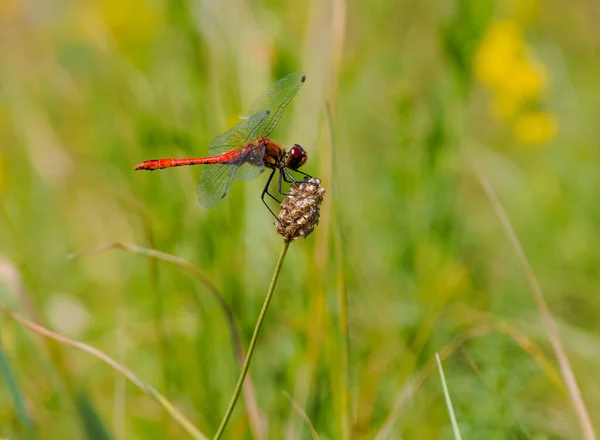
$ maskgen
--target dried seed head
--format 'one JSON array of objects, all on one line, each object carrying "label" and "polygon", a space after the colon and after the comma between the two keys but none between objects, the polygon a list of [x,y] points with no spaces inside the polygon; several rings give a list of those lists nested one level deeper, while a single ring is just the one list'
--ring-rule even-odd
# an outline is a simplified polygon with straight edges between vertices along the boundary
[{"label": "dried seed head", "polygon": [[310,178],[302,181],[293,183],[290,187],[289,192],[281,204],[278,220],[276,225],[278,233],[283,236],[286,241],[292,241],[302,237],[307,237],[314,229],[318,222],[320,211],[320,204],[322,203],[325,190],[320,184],[320,180],[315,178]]}]

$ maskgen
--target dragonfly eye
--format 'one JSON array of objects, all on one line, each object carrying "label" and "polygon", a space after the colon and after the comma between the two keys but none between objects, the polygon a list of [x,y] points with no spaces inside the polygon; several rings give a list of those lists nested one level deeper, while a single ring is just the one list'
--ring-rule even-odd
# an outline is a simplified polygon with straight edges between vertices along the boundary
[{"label": "dragonfly eye", "polygon": [[296,144],[290,148],[288,153],[286,163],[287,167],[293,169],[297,169],[301,167],[305,163],[307,159],[307,155],[304,149],[300,145]]}]

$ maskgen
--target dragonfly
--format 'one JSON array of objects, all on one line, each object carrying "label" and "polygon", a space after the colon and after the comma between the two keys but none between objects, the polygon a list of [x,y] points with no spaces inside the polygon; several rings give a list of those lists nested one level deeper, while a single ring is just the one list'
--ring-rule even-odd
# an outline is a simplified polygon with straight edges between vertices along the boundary
[{"label": "dragonfly", "polygon": [[175,158],[146,160],[136,165],[134,170],[157,170],[173,167],[193,165],[207,165],[202,171],[197,189],[197,197],[201,206],[209,208],[214,206],[225,197],[234,179],[247,180],[255,178],[266,169],[272,170],[261,193],[261,200],[273,215],[275,215],[265,200],[267,195],[279,203],[278,199],[268,191],[276,171],[279,171],[278,190],[280,195],[287,195],[283,192],[282,181],[289,183],[297,181],[289,170],[297,172],[307,177],[312,177],[298,169],[307,161],[307,153],[300,145],[295,144],[287,150],[269,138],[279,121],[286,107],[305,82],[306,76],[300,71],[288,75],[278,81],[252,102],[247,117],[229,130],[217,136],[211,143],[208,150],[208,156],[192,158]]}]

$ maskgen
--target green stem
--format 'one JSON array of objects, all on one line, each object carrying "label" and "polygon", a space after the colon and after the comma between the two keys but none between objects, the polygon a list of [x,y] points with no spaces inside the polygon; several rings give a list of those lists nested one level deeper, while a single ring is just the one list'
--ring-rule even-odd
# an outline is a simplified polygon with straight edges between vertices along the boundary
[{"label": "green stem", "polygon": [[240,394],[244,380],[248,370],[255,348],[260,330],[262,326],[269,304],[272,298],[276,283],[286,254],[291,242],[285,241],[274,271],[271,283],[258,318],[254,331],[240,375],[226,412],[216,433],[213,440],[219,440],[223,433],[232,414]]},{"label": "green stem", "polygon": [[339,320],[340,343],[341,355],[341,377],[340,379],[342,383],[340,396],[342,416],[341,418],[342,438],[346,440],[351,438],[351,420],[350,399],[349,392],[350,388],[349,373],[349,340],[347,314],[347,294],[344,283],[342,269],[338,269],[338,284]]}]

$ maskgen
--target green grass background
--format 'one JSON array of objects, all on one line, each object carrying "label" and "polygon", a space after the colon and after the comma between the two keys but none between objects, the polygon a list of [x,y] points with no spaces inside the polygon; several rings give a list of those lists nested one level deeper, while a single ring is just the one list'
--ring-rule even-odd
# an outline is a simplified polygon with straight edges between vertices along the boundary
[{"label": "green grass background", "polygon": [[[531,2],[536,13],[524,22],[525,39],[548,72],[550,86],[540,105],[557,117],[559,132],[547,145],[533,147],[516,142],[507,126],[489,114],[489,92],[473,77],[472,56],[490,22],[513,17],[515,2],[484,0],[316,1],[68,1],[4,0],[0,9],[0,299],[3,304],[33,319],[32,308],[47,327],[103,350],[160,391],[210,438],[220,423],[239,372],[224,314],[205,286],[181,268],[115,250],[69,261],[67,254],[120,240],[186,258],[215,284],[232,309],[246,348],[282,243],[259,197],[264,179],[235,183],[226,199],[213,209],[203,210],[194,200],[200,167],[172,169],[153,173],[133,172],[133,165],[148,158],[204,155],[211,139],[237,122],[255,96],[289,72],[303,70],[308,78],[271,137],[286,145],[301,143],[310,155],[304,170],[321,178],[327,192],[320,225],[308,239],[292,243],[249,373],[269,439],[311,439],[301,407],[323,439],[372,439],[393,418],[389,439],[451,439],[452,431],[433,357],[454,341],[464,341],[444,361],[444,373],[464,439],[574,439],[582,435],[524,273],[472,168],[475,160],[498,193],[545,293],[595,428],[600,426],[599,184],[600,10],[594,0]],[[35,439],[100,438],[131,439],[186,438],[186,434],[154,400],[96,358],[66,345],[55,346],[4,316],[0,321],[0,437]],[[224,438],[253,439],[242,397]],[[349,354],[345,361],[340,302],[346,296]],[[343,399],[349,399],[349,421]]]}]

